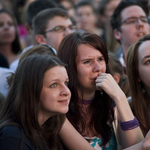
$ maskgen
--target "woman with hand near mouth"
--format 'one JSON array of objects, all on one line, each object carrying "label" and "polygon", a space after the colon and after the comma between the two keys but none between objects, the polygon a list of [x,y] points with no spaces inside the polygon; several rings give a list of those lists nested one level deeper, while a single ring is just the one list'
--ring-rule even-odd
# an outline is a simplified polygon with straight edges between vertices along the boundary
[{"label": "woman with hand near mouth", "polygon": [[[112,123],[116,117],[114,112],[117,112],[117,122],[121,121],[120,124],[122,128],[117,128],[121,142],[123,147],[128,147],[139,142],[144,138],[141,131],[137,120],[133,115],[125,95],[119,87],[113,78],[109,73],[107,48],[100,37],[95,34],[91,34],[86,32],[83,33],[79,32],[75,32],[66,36],[61,43],[59,49],[58,56],[62,61],[68,65],[67,70],[69,78],[69,84],[68,86],[71,91],[72,96],[71,96],[69,112],[67,113],[67,117],[72,124],[81,135],[87,139],[90,143],[96,150],[103,149],[108,149],[116,150],[117,148],[116,140],[114,134]],[[60,134],[60,138],[64,139],[63,135]],[[116,106],[117,107],[113,106],[115,101]],[[130,123],[134,123],[131,125]]]}]

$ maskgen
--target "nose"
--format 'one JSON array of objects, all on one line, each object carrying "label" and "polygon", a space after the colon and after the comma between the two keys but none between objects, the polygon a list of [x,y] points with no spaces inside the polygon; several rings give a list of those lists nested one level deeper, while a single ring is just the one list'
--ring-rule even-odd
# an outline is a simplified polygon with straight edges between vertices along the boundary
[{"label": "nose", "polygon": [[67,35],[73,32],[71,29],[67,28],[66,27],[64,34]]},{"label": "nose", "polygon": [[101,66],[96,60],[95,63],[93,65],[93,72],[100,72],[101,70]]},{"label": "nose", "polygon": [[136,24],[137,28],[140,28],[144,26],[144,24],[139,17],[137,20],[137,23]]},{"label": "nose", "polygon": [[9,25],[5,23],[4,26],[3,24],[4,29],[8,29],[9,27]]},{"label": "nose", "polygon": [[68,87],[64,84],[61,89],[61,90],[60,94],[64,96],[70,96],[71,94],[71,93]]}]

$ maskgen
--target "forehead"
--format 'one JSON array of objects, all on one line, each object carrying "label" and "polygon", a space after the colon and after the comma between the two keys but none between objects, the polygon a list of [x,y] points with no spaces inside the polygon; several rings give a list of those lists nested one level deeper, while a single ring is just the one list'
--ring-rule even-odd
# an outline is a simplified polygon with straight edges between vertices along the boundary
[{"label": "forehead", "polygon": [[83,12],[87,11],[90,12],[88,11],[93,12],[93,10],[91,6],[89,5],[83,5],[85,6],[81,6],[77,8],[77,12]]},{"label": "forehead", "polygon": [[0,18],[3,19],[8,18],[12,20],[13,20],[11,16],[7,13],[6,12],[2,12],[1,14],[0,12]]},{"label": "forehead", "polygon": [[52,67],[52,68],[47,70],[44,75],[44,81],[48,79],[52,79],[51,80],[59,78],[62,79],[62,76],[66,78],[68,78],[67,72],[65,68],[66,67],[60,66],[54,66],[56,67]]},{"label": "forehead", "polygon": [[146,16],[146,15],[144,11],[141,7],[136,5],[131,5],[133,6],[130,6],[122,10],[121,15],[121,19],[123,20],[130,17],[135,17]]},{"label": "forehead", "polygon": [[140,62],[145,56],[150,56],[150,40],[144,42],[139,46],[138,53],[138,58]]},{"label": "forehead", "polygon": [[102,53],[101,52],[90,45],[86,44],[83,44],[79,45],[79,46],[77,50],[77,56],[80,57],[92,57],[90,56],[98,55],[102,56]]},{"label": "forehead", "polygon": [[51,28],[61,25],[62,26],[66,26],[66,27],[72,24],[71,20],[68,18],[60,16],[55,16],[57,17],[54,17],[50,20],[49,20],[47,24],[47,28]]}]

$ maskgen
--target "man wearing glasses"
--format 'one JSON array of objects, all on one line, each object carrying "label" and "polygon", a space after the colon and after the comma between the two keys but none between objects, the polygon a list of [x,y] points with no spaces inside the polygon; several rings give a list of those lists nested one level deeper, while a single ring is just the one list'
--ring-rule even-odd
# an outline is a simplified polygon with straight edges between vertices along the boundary
[{"label": "man wearing glasses", "polygon": [[46,44],[50,46],[56,50],[56,54],[58,50],[58,48],[63,38],[68,34],[72,33],[75,29],[75,27],[73,26],[68,14],[67,13],[65,10],[58,8],[51,8],[53,9],[48,9],[44,10],[37,14],[32,23],[33,26],[33,30],[36,40],[39,44]]},{"label": "man wearing glasses", "polygon": [[127,53],[129,46],[145,35],[150,33],[150,29],[148,17],[148,10],[146,6],[145,6],[141,3],[137,1],[135,1],[129,0],[131,1],[121,1],[114,11],[113,15],[111,17],[111,25],[113,29],[115,38],[121,43],[122,49],[122,59],[121,57],[119,58],[123,66],[125,67],[127,65],[125,65]]}]

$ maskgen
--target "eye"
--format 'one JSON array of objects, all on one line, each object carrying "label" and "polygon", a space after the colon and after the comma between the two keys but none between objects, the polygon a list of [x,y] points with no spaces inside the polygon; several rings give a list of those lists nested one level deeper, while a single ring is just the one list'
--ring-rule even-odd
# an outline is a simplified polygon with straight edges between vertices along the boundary
[{"label": "eye", "polygon": [[62,26],[58,26],[53,29],[56,31],[60,31],[64,29],[64,27]]},{"label": "eye", "polygon": [[53,88],[57,86],[57,85],[58,84],[54,83],[49,86],[52,88]]},{"label": "eye", "polygon": [[2,21],[1,23],[0,21],[0,27],[4,26],[3,25]]},{"label": "eye", "polygon": [[83,64],[89,64],[90,62],[90,60],[86,60],[88,61],[84,61]]},{"label": "eye", "polygon": [[143,64],[147,65],[150,64],[150,60],[148,60]]},{"label": "eye", "polygon": [[69,81],[66,81],[65,84],[68,88]]},{"label": "eye", "polygon": [[134,23],[135,23],[137,18],[129,18],[126,22],[127,24]]},{"label": "eye", "polygon": [[104,59],[104,57],[99,57],[97,61],[103,61]]},{"label": "eye", "polygon": [[67,27],[71,30],[74,28],[72,27],[74,26],[70,25]]},{"label": "eye", "polygon": [[148,22],[148,18],[146,17],[141,17],[140,19],[142,22],[147,23]]},{"label": "eye", "polygon": [[10,26],[14,26],[14,23],[12,22],[8,22],[9,27]]}]

